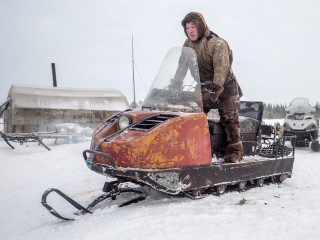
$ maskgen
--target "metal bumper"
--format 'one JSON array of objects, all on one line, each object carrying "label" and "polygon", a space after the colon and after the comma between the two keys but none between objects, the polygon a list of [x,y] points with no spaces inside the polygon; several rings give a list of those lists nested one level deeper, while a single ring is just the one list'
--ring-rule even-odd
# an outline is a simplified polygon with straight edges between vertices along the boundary
[{"label": "metal bumper", "polygon": [[313,141],[317,139],[318,137],[318,129],[316,128],[317,129],[305,130],[289,130],[291,131],[286,130],[284,131],[284,135],[293,135],[297,136],[296,142],[297,141],[298,142],[305,141],[305,139],[310,140],[308,141]]}]

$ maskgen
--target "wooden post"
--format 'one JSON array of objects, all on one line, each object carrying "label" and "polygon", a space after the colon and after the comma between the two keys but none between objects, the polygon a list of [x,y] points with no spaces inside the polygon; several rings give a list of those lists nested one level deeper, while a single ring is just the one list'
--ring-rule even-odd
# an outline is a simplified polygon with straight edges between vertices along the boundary
[{"label": "wooden post", "polygon": [[56,87],[57,87],[56,75],[55,64],[56,63],[51,63],[52,69],[53,82],[53,86]]}]

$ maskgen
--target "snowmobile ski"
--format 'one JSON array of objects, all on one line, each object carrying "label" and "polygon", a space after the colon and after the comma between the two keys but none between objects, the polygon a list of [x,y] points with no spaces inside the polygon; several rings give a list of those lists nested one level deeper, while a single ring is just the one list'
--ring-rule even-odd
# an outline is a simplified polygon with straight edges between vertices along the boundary
[{"label": "snowmobile ski", "polygon": [[47,197],[51,192],[55,192],[80,211],[79,213],[76,213],[76,215],[83,215],[88,213],[92,214],[91,209],[98,204],[103,201],[110,198],[114,201],[119,194],[129,192],[139,194],[141,195],[135,198],[134,198],[119,205],[119,207],[127,206],[133,203],[137,203],[143,200],[147,197],[147,193],[134,189],[130,188],[122,189],[118,187],[119,182],[106,182],[103,189],[104,193],[98,197],[87,206],[89,207],[86,208],[59,190],[54,188],[51,188],[45,191],[42,197],[41,203],[52,215],[60,219],[68,221],[75,219],[64,217],[61,215],[47,203]]}]

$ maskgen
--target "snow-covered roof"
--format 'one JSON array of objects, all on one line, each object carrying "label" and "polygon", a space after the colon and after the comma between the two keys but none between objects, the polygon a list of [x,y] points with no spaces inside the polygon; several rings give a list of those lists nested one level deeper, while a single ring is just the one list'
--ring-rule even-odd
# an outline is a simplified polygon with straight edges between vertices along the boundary
[{"label": "snow-covered roof", "polygon": [[120,111],[129,108],[129,105],[126,96],[121,93],[120,91],[113,88],[85,89],[81,88],[46,87],[40,86],[18,85],[15,84],[11,86],[7,97],[12,97],[12,108],[29,108],[52,109],[73,109],[96,110],[101,110]]},{"label": "snow-covered roof", "polygon": [[311,112],[315,112],[316,110],[315,108],[311,107],[310,103],[309,105],[309,100],[305,98],[295,98],[294,100],[293,98],[291,105],[284,110],[289,114],[300,113],[310,114]]}]

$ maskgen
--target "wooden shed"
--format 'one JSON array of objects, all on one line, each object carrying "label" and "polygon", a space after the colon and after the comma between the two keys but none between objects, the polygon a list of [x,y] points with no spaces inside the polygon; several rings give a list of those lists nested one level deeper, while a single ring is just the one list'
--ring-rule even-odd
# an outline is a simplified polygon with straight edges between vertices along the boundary
[{"label": "wooden shed", "polygon": [[44,132],[55,131],[56,124],[63,123],[76,123],[84,127],[88,127],[95,128],[99,125],[106,119],[122,110],[129,108],[127,98],[118,90],[112,88],[98,89],[86,89],[72,88],[50,87],[19,85],[12,85],[9,91],[8,98],[9,101],[4,112],[4,133],[11,133]]}]

